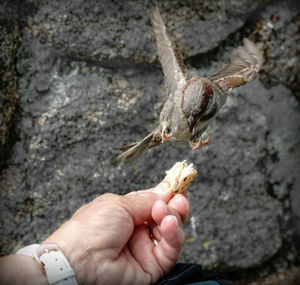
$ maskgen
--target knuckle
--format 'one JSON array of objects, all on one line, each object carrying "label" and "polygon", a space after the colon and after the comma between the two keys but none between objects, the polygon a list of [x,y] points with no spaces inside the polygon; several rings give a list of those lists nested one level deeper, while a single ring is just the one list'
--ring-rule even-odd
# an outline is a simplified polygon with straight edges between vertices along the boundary
[{"label": "knuckle", "polygon": [[117,202],[115,201],[119,200],[119,195],[111,193],[107,193],[103,194],[97,197],[94,201],[98,203]]}]

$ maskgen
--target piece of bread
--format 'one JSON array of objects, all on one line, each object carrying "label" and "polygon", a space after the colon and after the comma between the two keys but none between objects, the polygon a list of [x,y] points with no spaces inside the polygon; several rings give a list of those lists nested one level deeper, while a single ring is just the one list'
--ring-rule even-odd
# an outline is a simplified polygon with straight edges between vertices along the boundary
[{"label": "piece of bread", "polygon": [[166,176],[163,181],[169,184],[169,186],[173,193],[173,196],[180,193],[184,192],[192,180],[193,180],[197,173],[197,170],[193,168],[193,164],[189,164],[188,166],[185,160],[184,161],[175,163],[173,167],[170,170],[166,171]]}]

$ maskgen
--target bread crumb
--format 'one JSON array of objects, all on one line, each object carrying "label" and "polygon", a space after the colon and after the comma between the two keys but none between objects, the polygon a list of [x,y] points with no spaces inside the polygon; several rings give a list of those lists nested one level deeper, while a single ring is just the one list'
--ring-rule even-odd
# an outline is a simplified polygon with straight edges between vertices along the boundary
[{"label": "bread crumb", "polygon": [[166,171],[166,176],[163,181],[167,183],[173,193],[173,196],[180,193],[184,192],[192,180],[193,180],[197,173],[197,170],[193,168],[193,164],[189,164],[188,166],[185,160],[184,161],[175,163],[173,167],[170,170]]}]

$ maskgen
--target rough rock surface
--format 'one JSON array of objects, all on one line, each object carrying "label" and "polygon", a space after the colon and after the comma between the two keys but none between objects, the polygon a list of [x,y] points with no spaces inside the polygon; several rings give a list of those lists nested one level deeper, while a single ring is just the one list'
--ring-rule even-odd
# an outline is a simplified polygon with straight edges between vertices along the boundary
[{"label": "rough rock surface", "polygon": [[[12,9],[8,9],[7,5],[0,5],[1,9],[0,16],[0,27],[1,31],[0,36],[0,55],[1,53],[0,62],[0,168],[4,167],[5,161],[13,143],[13,128],[16,116],[16,105],[18,101],[17,82],[16,70],[14,62],[19,44],[20,40],[20,35],[18,22],[18,18],[12,13]],[[6,11],[6,15],[4,15],[4,11]]]},{"label": "rough rock surface", "polygon": [[160,8],[171,35],[178,45],[192,70],[202,75],[209,75],[225,63],[233,50],[246,35],[256,40],[267,57],[260,79],[235,90],[225,106],[208,130],[213,144],[194,152],[187,145],[170,144],[149,150],[141,159],[129,165],[118,165],[115,160],[120,146],[140,139],[155,127],[163,101],[163,76],[159,65],[154,61],[157,56],[147,10],[154,6],[152,2],[136,1],[79,1],[49,1],[31,2],[33,12],[28,14],[25,22],[19,24],[22,31],[22,39],[17,58],[12,58],[10,65],[17,69],[18,91],[20,97],[16,128],[17,137],[0,178],[0,237],[1,252],[5,254],[24,245],[40,241],[52,232],[80,206],[105,192],[124,193],[153,186],[175,162],[185,159],[194,163],[199,173],[189,189],[194,216],[186,228],[187,240],[180,260],[188,262],[197,262],[209,267],[217,267],[228,270],[247,269],[256,266],[267,272],[271,270],[283,270],[296,263],[299,250],[293,238],[300,233],[299,189],[300,143],[300,106],[296,96],[299,85],[299,67],[296,63],[299,55],[299,9],[293,2],[259,5],[252,1],[205,1],[200,5],[190,1],[185,5],[180,1],[166,1]]}]

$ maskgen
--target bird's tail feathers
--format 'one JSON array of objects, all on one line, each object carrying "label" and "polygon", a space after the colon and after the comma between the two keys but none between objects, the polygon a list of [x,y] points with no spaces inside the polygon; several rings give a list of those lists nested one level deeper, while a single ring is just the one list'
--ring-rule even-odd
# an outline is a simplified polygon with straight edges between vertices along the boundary
[{"label": "bird's tail feathers", "polygon": [[118,156],[117,159],[118,161],[122,161],[126,163],[133,161],[139,157],[147,148],[152,147],[158,145],[155,143],[149,143],[152,141],[154,133],[153,132],[149,134],[146,137],[139,142],[124,146],[125,147],[120,148],[121,152],[122,150],[124,152]]}]

